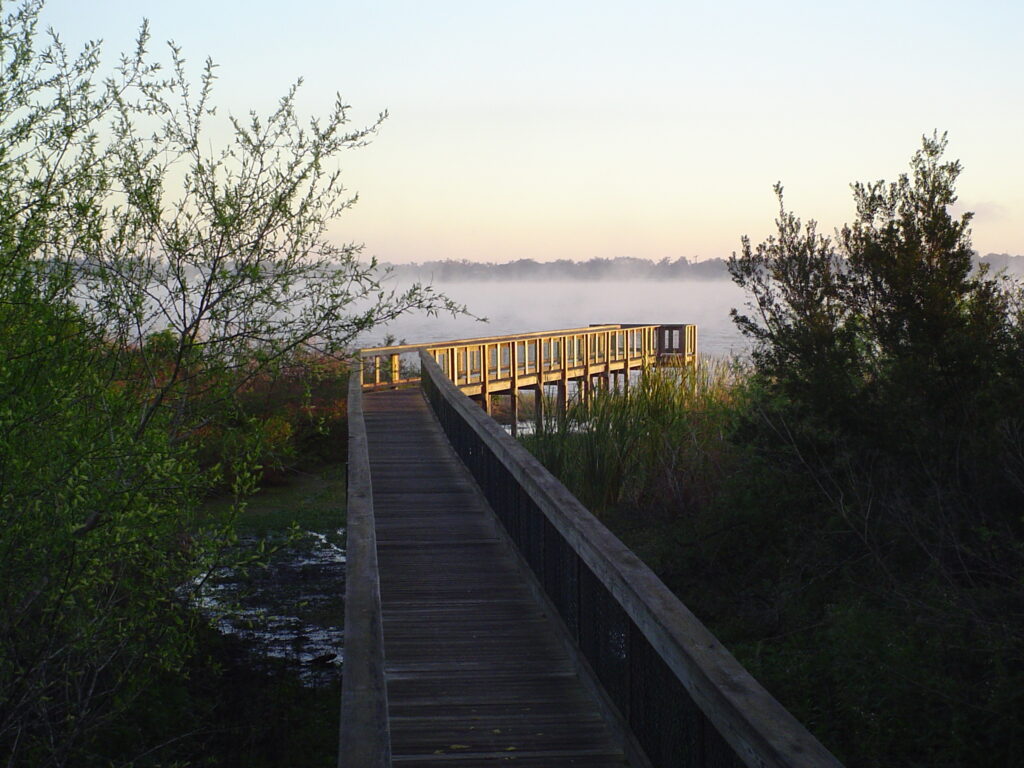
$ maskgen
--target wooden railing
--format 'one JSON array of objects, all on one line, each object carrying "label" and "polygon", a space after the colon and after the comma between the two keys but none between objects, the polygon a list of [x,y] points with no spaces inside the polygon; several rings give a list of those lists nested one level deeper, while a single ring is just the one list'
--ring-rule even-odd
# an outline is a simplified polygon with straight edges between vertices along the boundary
[{"label": "wooden railing", "polygon": [[583,670],[595,676],[645,755],[653,768],[683,765],[838,768],[839,762],[749,674],[649,568],[600,523],[541,464],[460,391],[427,350],[420,353],[424,390],[453,447],[467,466],[572,639]]},{"label": "wooden railing", "polygon": [[559,403],[565,405],[570,381],[575,382],[583,397],[587,397],[595,385],[612,386],[621,379],[622,388],[628,388],[631,371],[655,364],[683,365],[696,363],[697,355],[697,327],[693,325],[624,325],[608,324],[580,328],[419,344],[361,349],[364,387],[371,388],[415,382],[419,378],[406,373],[415,363],[403,365],[403,356],[426,351],[463,394],[478,398],[486,411],[491,412],[491,395],[533,388],[539,395],[547,384],[557,386]]},{"label": "wooden railing", "polygon": [[382,619],[371,479],[365,426],[362,408],[362,389],[356,368],[350,378],[348,396],[348,455],[346,584],[344,625],[345,637],[339,741],[339,768],[390,768],[391,755],[385,674]]},{"label": "wooden railing", "polygon": [[627,329],[616,326],[598,326],[582,329],[573,329],[490,339],[468,340],[431,345],[426,350],[454,384],[466,395],[477,395],[576,379],[589,380],[590,376],[609,376],[654,363],[657,359],[656,326],[639,326]]}]

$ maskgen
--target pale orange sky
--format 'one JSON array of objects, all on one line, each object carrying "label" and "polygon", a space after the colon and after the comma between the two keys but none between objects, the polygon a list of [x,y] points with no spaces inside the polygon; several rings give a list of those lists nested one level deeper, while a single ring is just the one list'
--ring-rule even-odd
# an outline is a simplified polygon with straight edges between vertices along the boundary
[{"label": "pale orange sky", "polygon": [[143,15],[150,18],[154,40],[175,39],[195,63],[210,55],[220,64],[216,101],[224,114],[269,109],[297,76],[305,77],[302,105],[323,114],[339,91],[364,123],[386,108],[392,113],[374,143],[344,158],[345,179],[361,201],[331,229],[337,240],[364,242],[368,253],[393,263],[444,258],[485,260],[615,257],[725,257],[738,248],[743,233],[759,241],[771,231],[776,208],[771,185],[782,180],[790,208],[803,218],[817,218],[826,232],[853,216],[849,182],[896,177],[927,132],[948,130],[951,156],[962,160],[961,204],[976,213],[973,244],[981,252],[1024,253],[1024,97],[1020,74],[1024,71],[1024,3],[865,0],[855,5],[803,1],[611,2],[374,2],[234,0],[108,0],[99,6],[77,0],[49,0],[45,18],[72,42],[105,37],[108,59],[128,46]]}]

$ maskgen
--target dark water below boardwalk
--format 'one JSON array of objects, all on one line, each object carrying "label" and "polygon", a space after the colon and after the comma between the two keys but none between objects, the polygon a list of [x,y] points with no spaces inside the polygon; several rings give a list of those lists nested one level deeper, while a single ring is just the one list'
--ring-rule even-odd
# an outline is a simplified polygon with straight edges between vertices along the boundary
[{"label": "dark water below boardwalk", "polygon": [[358,346],[372,346],[382,343],[387,332],[410,343],[586,326],[599,323],[691,323],[699,326],[699,345],[702,353],[718,357],[745,354],[750,345],[738,331],[729,316],[729,309],[744,307],[744,293],[729,280],[665,282],[479,282],[439,283],[434,286],[459,303],[464,303],[473,314],[486,317],[489,322],[483,323],[468,317],[428,316],[424,313],[414,313],[399,318],[357,340]]},{"label": "dark water below boardwalk", "polygon": [[[239,541],[236,546],[241,559],[258,555],[261,540],[269,551],[245,569],[221,568],[205,583],[199,604],[220,632],[235,639],[252,668],[276,675],[290,669],[308,687],[337,684],[342,655],[345,577],[344,480],[344,464],[337,462],[280,477],[249,499],[239,519]],[[210,501],[212,509],[231,503],[230,499]]]},{"label": "dark water below boardwalk", "polygon": [[[304,530],[296,541],[288,542],[280,535],[272,537],[268,543],[279,546],[264,565],[252,566],[245,570],[222,569],[210,579],[203,592],[202,606],[222,633],[236,637],[249,654],[254,665],[279,668],[282,662],[294,670],[307,686],[336,683],[342,658],[345,573],[345,552],[336,542],[343,538],[345,531],[339,530],[330,535]],[[245,537],[238,543],[241,548],[254,549],[259,541],[254,537]]]}]

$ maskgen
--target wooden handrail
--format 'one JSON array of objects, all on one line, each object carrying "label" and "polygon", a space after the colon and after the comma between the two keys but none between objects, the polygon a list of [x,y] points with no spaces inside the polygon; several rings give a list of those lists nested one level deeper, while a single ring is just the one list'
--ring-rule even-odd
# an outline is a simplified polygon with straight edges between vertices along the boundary
[{"label": "wooden handrail", "polygon": [[[430,355],[421,351],[421,372],[429,393],[432,388],[456,416],[506,470],[586,567],[619,605],[735,755],[751,768],[842,768],[838,760],[784,708],[738,663],[713,635],[640,559],[610,532],[577,499],[526,450],[449,381]],[[682,754],[673,760],[687,762]]]},{"label": "wooden handrail", "polygon": [[366,357],[397,352],[415,352],[423,349],[473,345],[534,338],[612,329],[617,329],[621,326],[614,324],[567,329],[563,329],[491,336],[429,342],[425,343],[372,347],[360,349],[360,355]]},{"label": "wooden handrail", "polygon": [[348,393],[348,456],[346,576],[344,633],[345,637],[339,739],[339,768],[391,768],[391,753],[385,673],[381,604],[370,469],[362,402],[361,371],[357,361],[351,372]]},{"label": "wooden handrail", "polygon": [[364,348],[358,352],[363,365],[364,386],[368,388],[389,387],[420,381],[418,376],[403,377],[401,355],[425,351],[431,354],[449,377],[468,394],[480,396],[488,403],[490,394],[505,392],[519,383],[528,388],[572,380],[590,383],[591,376],[604,376],[607,383],[616,375],[629,376],[629,371],[659,362],[677,365],[696,363],[696,326],[679,324],[667,325],[606,324],[576,328],[383,347]]}]

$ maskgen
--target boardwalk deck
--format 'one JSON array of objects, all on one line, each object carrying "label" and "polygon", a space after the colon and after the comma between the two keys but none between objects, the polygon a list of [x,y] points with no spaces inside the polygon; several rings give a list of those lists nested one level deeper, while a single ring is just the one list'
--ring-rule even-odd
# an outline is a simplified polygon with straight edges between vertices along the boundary
[{"label": "boardwalk deck", "polygon": [[393,760],[396,767],[513,765],[528,768],[568,766],[621,767],[626,764],[594,702],[574,674],[571,661],[539,605],[535,602],[514,560],[494,531],[491,514],[469,475],[446,440],[418,389],[374,393],[363,398],[371,469],[380,573]]}]

